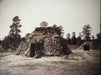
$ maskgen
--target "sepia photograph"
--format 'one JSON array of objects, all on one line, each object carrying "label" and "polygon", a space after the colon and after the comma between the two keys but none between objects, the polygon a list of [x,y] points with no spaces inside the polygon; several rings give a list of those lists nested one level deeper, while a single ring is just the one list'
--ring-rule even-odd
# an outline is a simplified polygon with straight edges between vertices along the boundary
[{"label": "sepia photograph", "polygon": [[101,41],[101,21],[100,17],[101,17],[100,13],[101,9],[100,4],[100,0],[0,0],[0,75],[101,75],[100,72],[100,61]]}]

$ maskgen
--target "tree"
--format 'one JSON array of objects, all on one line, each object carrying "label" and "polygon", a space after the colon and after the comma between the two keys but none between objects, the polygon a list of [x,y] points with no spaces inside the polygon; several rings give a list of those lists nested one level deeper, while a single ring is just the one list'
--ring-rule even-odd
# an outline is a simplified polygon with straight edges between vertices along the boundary
[{"label": "tree", "polygon": [[60,36],[64,37],[63,36],[64,32],[63,33],[64,29],[63,31],[63,26],[61,25],[59,26],[60,32]]},{"label": "tree", "polygon": [[0,45],[2,45],[2,40],[0,38]]},{"label": "tree", "polygon": [[64,31],[63,33],[64,29],[63,31],[63,26],[62,25],[58,26],[55,24],[52,26],[52,28],[55,32],[59,34],[59,36],[63,37]]},{"label": "tree", "polygon": [[77,39],[77,44],[80,45],[81,45],[81,32],[79,32],[79,35]]},{"label": "tree", "polygon": [[9,27],[11,28],[10,33],[10,34],[15,40],[14,39],[15,43],[14,43],[16,47],[17,43],[19,40],[21,36],[18,34],[22,31],[19,29],[22,25],[20,25],[20,21],[19,16],[15,16],[13,19],[13,24]]},{"label": "tree", "polygon": [[67,40],[70,39],[70,34],[68,32],[67,36]]},{"label": "tree", "polygon": [[97,40],[101,40],[101,33],[100,31],[97,35],[96,33],[97,39]]},{"label": "tree", "polygon": [[20,23],[19,20],[20,22],[19,16],[15,16],[13,19],[13,22],[11,26],[10,25],[10,30],[9,35],[4,38],[4,43],[3,44],[5,45],[3,45],[5,48],[6,49],[10,48],[15,49],[17,47],[21,40],[21,37],[19,33],[21,32],[19,28],[21,27]]},{"label": "tree", "polygon": [[94,38],[96,37],[92,36],[92,40],[96,39]]},{"label": "tree", "polygon": [[90,25],[88,24],[83,26],[83,31],[82,32],[85,40],[90,40],[91,33],[91,29],[92,29]]},{"label": "tree", "polygon": [[67,36],[67,40],[68,44],[71,44],[70,34],[68,32]]},{"label": "tree", "polygon": [[95,46],[96,45],[99,50],[101,50],[101,32],[100,32],[96,35],[97,37],[96,42]]},{"label": "tree", "polygon": [[13,24],[9,27],[11,28],[10,33],[10,35],[15,35],[17,37],[21,31],[20,30],[19,28],[21,27],[19,20],[20,22],[20,20],[18,16],[15,16],[13,19]]},{"label": "tree", "polygon": [[58,26],[55,24],[52,26],[55,28]]},{"label": "tree", "polygon": [[74,31],[72,34],[72,39],[71,40],[73,45],[76,45],[77,43],[76,35]]}]

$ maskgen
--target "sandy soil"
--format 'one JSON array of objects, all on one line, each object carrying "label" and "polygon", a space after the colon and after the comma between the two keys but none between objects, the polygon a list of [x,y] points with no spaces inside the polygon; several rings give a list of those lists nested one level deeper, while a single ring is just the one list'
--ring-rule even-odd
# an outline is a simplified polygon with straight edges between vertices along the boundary
[{"label": "sandy soil", "polygon": [[67,59],[64,58],[66,57],[58,57],[54,56],[50,57],[43,57],[38,59],[32,58],[27,58],[23,56],[15,55],[11,53],[0,53],[0,75],[101,75],[99,74],[100,72],[100,51],[98,50],[82,51],[84,50],[73,50],[73,54],[69,55],[69,58]]}]

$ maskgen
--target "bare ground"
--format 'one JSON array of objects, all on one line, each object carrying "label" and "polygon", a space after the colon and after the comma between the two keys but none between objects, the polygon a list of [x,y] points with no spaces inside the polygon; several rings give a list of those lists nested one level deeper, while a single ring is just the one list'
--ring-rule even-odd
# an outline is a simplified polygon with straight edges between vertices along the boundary
[{"label": "bare ground", "polygon": [[43,57],[38,59],[32,58],[27,58],[23,56],[15,55],[11,53],[0,53],[0,75],[101,75],[99,74],[100,72],[100,51],[98,50],[82,51],[84,50],[73,50],[73,54],[69,55],[69,57],[70,58],[66,59],[63,57],[51,56],[53,57]]}]

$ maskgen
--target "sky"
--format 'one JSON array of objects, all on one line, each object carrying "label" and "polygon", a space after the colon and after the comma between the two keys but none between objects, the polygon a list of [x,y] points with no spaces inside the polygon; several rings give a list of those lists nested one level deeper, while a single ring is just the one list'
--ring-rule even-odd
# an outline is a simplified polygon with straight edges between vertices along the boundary
[{"label": "sky", "polygon": [[82,32],[82,27],[87,24],[90,24],[92,28],[92,30],[91,34],[95,36],[96,34],[100,32],[100,0],[0,0],[0,39],[2,39],[9,34],[10,27],[9,29],[9,27],[12,23],[12,18],[15,16],[19,16],[19,17],[21,20],[20,24],[21,22],[22,27],[20,28],[22,32],[21,33],[22,38],[24,36],[28,33],[32,33],[30,32],[34,31],[35,27],[39,27],[41,22],[44,21],[48,22],[48,26],[51,26],[55,24],[58,26],[62,25],[64,30],[64,34],[65,38],[67,33],[73,34],[72,33],[72,32],[76,32],[76,36],[78,36],[79,32]]}]

